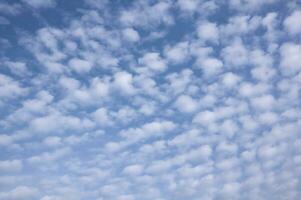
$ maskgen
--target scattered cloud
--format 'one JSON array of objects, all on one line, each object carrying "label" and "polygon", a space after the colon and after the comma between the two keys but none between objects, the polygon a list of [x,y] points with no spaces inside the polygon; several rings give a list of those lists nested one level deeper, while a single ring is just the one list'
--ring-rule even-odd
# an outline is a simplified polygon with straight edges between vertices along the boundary
[{"label": "scattered cloud", "polygon": [[167,0],[128,1],[90,0],[66,2],[51,0],[23,0],[19,2],[4,1],[0,3],[0,25],[5,28],[0,33],[0,101],[0,200],[83,200],[87,199],[104,200],[135,200],[257,199],[300,199],[301,142],[301,112],[300,107],[301,75],[300,14],[300,7],[295,1],[261,0],[231,0],[227,1]]}]

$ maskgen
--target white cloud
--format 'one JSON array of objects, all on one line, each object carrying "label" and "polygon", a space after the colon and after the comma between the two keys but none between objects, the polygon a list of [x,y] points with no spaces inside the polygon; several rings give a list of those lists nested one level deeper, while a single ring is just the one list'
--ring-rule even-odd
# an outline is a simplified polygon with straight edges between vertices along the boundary
[{"label": "white cloud", "polygon": [[25,3],[35,8],[47,8],[56,6],[56,0],[21,0]]},{"label": "white cloud", "polygon": [[218,43],[219,37],[219,30],[216,24],[211,22],[202,22],[198,25],[197,30],[197,34],[199,38],[205,41],[209,41],[214,43]]},{"label": "white cloud", "polygon": [[5,65],[7,65],[11,72],[14,74],[21,76],[25,76],[29,74],[29,72],[27,68],[26,63],[20,62],[5,62]]},{"label": "white cloud", "polygon": [[248,51],[245,47],[241,40],[235,40],[233,43],[226,47],[222,50],[222,55],[225,62],[227,66],[231,68],[240,67],[246,67],[246,66],[248,63]]},{"label": "white cloud", "polygon": [[200,59],[198,60],[197,65],[198,66],[203,70],[205,76],[212,77],[210,76],[215,75],[221,72],[222,70],[223,64],[221,60],[214,58],[213,58],[207,57],[209,58]]},{"label": "white cloud", "polygon": [[51,114],[42,117],[38,117],[32,120],[29,125],[29,130],[33,133],[42,133],[47,134],[56,132],[57,133],[61,133],[67,130],[82,130],[90,127],[92,125],[86,120],[81,120],[80,118],[73,116],[67,116],[59,114]]},{"label": "white cloud", "polygon": [[140,175],[143,171],[143,166],[141,165],[135,164],[137,165],[131,165],[124,168],[123,173],[130,176],[135,176]]},{"label": "white cloud", "polygon": [[28,91],[26,88],[22,87],[18,81],[14,80],[8,76],[1,74],[0,75],[0,99],[8,99],[26,95]]},{"label": "white cloud", "polygon": [[188,42],[181,42],[173,46],[167,46],[164,51],[165,54],[168,59],[169,60],[173,63],[178,64],[185,62],[189,57],[189,48],[188,50],[189,45]]},{"label": "white cloud", "polygon": [[189,12],[195,11],[196,10],[198,6],[198,2],[194,0],[178,0],[177,3],[181,10]]},{"label": "white cloud", "polygon": [[194,123],[198,123],[204,126],[208,125],[209,124],[214,123],[217,119],[216,113],[215,113],[211,111],[203,111],[199,113],[194,117],[193,121]]},{"label": "white cloud", "polygon": [[258,68],[253,68],[251,72],[252,76],[256,79],[262,81],[268,81],[272,79],[275,75],[276,74],[276,70],[272,69],[274,68],[268,67],[256,67]]},{"label": "white cloud", "polygon": [[101,108],[97,109],[94,113],[93,111],[92,115],[94,119],[97,123],[97,125],[102,126],[112,125],[113,122],[112,121],[110,118],[111,118],[109,115],[108,110],[105,108]]},{"label": "white cloud", "polygon": [[223,85],[229,88],[233,87],[237,85],[241,79],[241,77],[231,72],[230,72],[223,74],[222,79],[222,81]]},{"label": "white cloud", "polygon": [[[44,163],[51,163],[60,159],[71,153],[72,150],[68,147],[62,147],[64,148],[57,149],[51,152],[46,152],[42,153],[39,155],[32,156],[27,159],[27,162],[33,166],[37,166]],[[44,166],[47,167],[47,166],[48,165]]]},{"label": "white cloud", "polygon": [[24,186],[19,186],[8,192],[0,192],[0,199],[3,200],[29,200],[37,197],[39,193],[37,189],[32,187]]},{"label": "white cloud", "polygon": [[126,40],[130,41],[131,42],[138,42],[140,39],[139,33],[135,30],[132,28],[127,28],[123,30],[122,33]]},{"label": "white cloud", "polygon": [[249,97],[261,95],[269,91],[269,85],[263,84],[253,84],[249,82],[242,82],[240,85],[239,90],[239,94],[243,97]]},{"label": "white cloud", "polygon": [[[297,200],[300,195],[298,179],[300,164],[300,112],[301,68],[299,63],[300,45],[300,31],[296,21],[299,11],[296,2],[272,0],[232,0],[228,2],[184,0],[142,1],[123,3],[106,0],[88,0],[80,1],[64,10],[65,2],[32,0],[26,4],[36,2],[34,6],[10,2],[0,4],[0,13],[11,22],[21,20],[28,10],[22,10],[22,5],[34,11],[33,18],[27,21],[38,20],[38,25],[27,31],[19,31],[17,37],[1,38],[0,62],[2,66],[0,78],[0,144],[1,148],[0,163],[0,199],[80,200],[86,199],[105,200],[125,200],[240,199],[288,199]],[[45,11],[60,15],[63,9],[64,22],[54,21]],[[17,24],[13,24],[13,30],[24,29]],[[7,29],[7,36],[14,33]]]},{"label": "white cloud", "polygon": [[299,21],[301,17],[301,11],[299,10],[294,11],[290,16],[289,16],[285,19],[283,23],[285,27],[288,32],[288,33],[293,35],[301,33],[301,26],[299,22]]},{"label": "white cloud", "polygon": [[128,139],[130,143],[131,142],[134,142],[150,138],[151,137],[157,137],[166,134],[174,129],[175,129],[176,126],[177,125],[170,121],[161,121],[159,122],[156,121],[148,123],[144,124],[141,128],[132,128],[125,130],[121,131],[120,134],[123,137]]},{"label": "white cloud", "polygon": [[1,13],[11,15],[16,16],[22,13],[22,7],[21,5],[17,3],[11,4],[5,2],[1,2],[0,5],[0,11]]},{"label": "white cloud", "polygon": [[81,59],[75,58],[74,58],[70,60],[69,63],[70,68],[74,70],[78,73],[86,73],[90,71],[92,67],[93,66],[91,62]]},{"label": "white cloud", "polygon": [[[122,11],[119,19],[123,25],[132,25],[139,26],[144,28],[148,28],[156,27],[163,24],[166,25],[170,25],[174,23],[174,21],[173,17],[170,12],[171,7],[172,7],[171,3],[167,1],[162,1],[164,2],[160,2],[153,4],[149,4],[149,2],[143,2],[136,4],[130,10],[126,10]],[[156,15],[153,14],[156,13]]]},{"label": "white cloud", "polygon": [[139,64],[140,64],[154,71],[159,72],[165,71],[167,69],[167,65],[165,61],[161,58],[159,53],[153,52],[148,53],[144,54],[142,58],[139,58]]},{"label": "white cloud", "polygon": [[59,137],[55,136],[51,136],[46,138],[43,140],[43,143],[47,146],[52,147],[56,147],[61,145],[62,143],[62,139]]},{"label": "white cloud", "polygon": [[196,100],[187,95],[182,95],[178,97],[175,103],[176,108],[182,112],[187,113],[196,112],[197,108],[198,108],[198,104]]},{"label": "white cloud", "polygon": [[20,172],[22,170],[23,166],[22,162],[19,160],[3,160],[5,161],[0,161],[0,173],[5,173],[9,172],[7,173],[14,172]]},{"label": "white cloud", "polygon": [[255,109],[262,110],[270,110],[276,106],[276,102],[275,98],[271,95],[267,94],[269,95],[265,95],[258,97],[257,97],[251,100],[251,102]]},{"label": "white cloud", "polygon": [[125,71],[121,71],[114,74],[114,81],[113,83],[117,90],[123,94],[127,95],[131,95],[135,93],[135,87],[133,85],[133,78],[132,74],[129,73]]},{"label": "white cloud", "polygon": [[6,146],[10,145],[13,141],[13,138],[11,136],[4,134],[0,134],[0,146]]},{"label": "white cloud", "polygon": [[230,4],[231,7],[237,10],[245,11],[249,12],[252,11],[256,11],[261,9],[266,5],[272,4],[276,2],[278,0],[268,0],[264,1],[258,0],[245,0],[247,1],[239,0],[230,0],[229,4]]},{"label": "white cloud", "polygon": [[280,64],[282,68],[282,73],[285,75],[291,75],[297,73],[301,68],[301,64],[299,61],[299,59],[301,55],[301,45],[300,45],[293,43],[285,43],[281,46],[280,50],[281,58],[281,62]]}]

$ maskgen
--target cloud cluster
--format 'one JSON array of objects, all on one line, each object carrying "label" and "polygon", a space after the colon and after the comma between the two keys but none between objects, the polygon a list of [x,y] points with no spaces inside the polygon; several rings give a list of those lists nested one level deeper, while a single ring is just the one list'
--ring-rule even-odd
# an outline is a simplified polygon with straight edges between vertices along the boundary
[{"label": "cloud cluster", "polygon": [[[297,1],[259,0],[198,1],[194,0],[133,1],[129,2],[92,0],[76,1],[72,4],[54,0],[23,0],[15,3],[9,2],[0,3],[0,26],[8,27],[7,31],[1,32],[0,73],[0,200],[132,200],[267,199],[299,199],[301,195],[301,61],[301,26],[299,22],[301,15],[301,8]],[[29,19],[26,27],[21,23],[25,18]]]}]

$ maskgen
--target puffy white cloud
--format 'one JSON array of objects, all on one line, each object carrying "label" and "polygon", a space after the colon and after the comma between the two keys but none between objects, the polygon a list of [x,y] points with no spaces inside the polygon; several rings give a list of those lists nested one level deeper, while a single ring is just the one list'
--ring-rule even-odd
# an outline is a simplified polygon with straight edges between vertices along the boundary
[{"label": "puffy white cloud", "polygon": [[140,37],[138,32],[132,28],[127,28],[123,30],[122,33],[126,40],[130,41],[131,42],[136,42],[140,40]]},{"label": "puffy white cloud", "polygon": [[242,82],[239,88],[239,94],[243,97],[248,97],[257,96],[266,93],[268,90],[269,92],[269,85],[263,84],[253,84],[249,82]]},{"label": "puffy white cloud", "polygon": [[8,192],[0,192],[0,199],[3,200],[28,200],[33,199],[38,197],[39,192],[36,188],[25,186],[19,186]]},{"label": "puffy white cloud", "polygon": [[53,147],[60,146],[62,143],[62,139],[60,137],[56,136],[52,136],[45,138],[43,141],[43,142],[46,146]]},{"label": "puffy white cloud", "polygon": [[124,168],[123,173],[130,176],[135,176],[140,175],[143,171],[143,166],[141,165],[136,164],[138,165],[131,165]]},{"label": "puffy white cloud", "polygon": [[242,40],[235,40],[233,43],[226,47],[222,50],[222,55],[225,62],[227,66],[231,68],[240,67],[246,67],[246,66],[248,63],[248,51],[244,45],[241,41]]},{"label": "puffy white cloud", "polygon": [[164,51],[167,58],[173,63],[179,64],[185,62],[189,57],[189,46],[188,42],[181,42],[175,45],[170,47],[171,46],[166,47]]},{"label": "puffy white cloud", "polygon": [[22,170],[23,166],[22,161],[18,160],[3,160],[5,161],[0,161],[0,173],[14,172],[20,172]]},{"label": "puffy white cloud", "polygon": [[37,165],[44,163],[50,163],[62,158],[71,153],[72,150],[68,147],[62,147],[64,148],[57,149],[51,152],[45,152],[39,155],[32,156],[27,159],[27,162],[33,165],[33,166],[39,164]]},{"label": "puffy white cloud", "polygon": [[301,33],[301,24],[300,26],[299,20],[301,17],[301,11],[299,10],[294,11],[290,16],[289,16],[285,19],[283,23],[285,27],[289,34],[293,34],[292,35]]},{"label": "puffy white cloud", "polygon": [[192,112],[196,112],[197,108],[198,108],[198,104],[196,100],[187,95],[182,95],[180,96],[179,96],[175,103],[176,108],[182,112],[188,113]]},{"label": "puffy white cloud", "polygon": [[148,139],[146,138],[160,136],[166,134],[174,129],[175,129],[176,126],[177,125],[170,121],[161,121],[159,122],[155,121],[153,122],[148,123],[144,124],[141,128],[132,128],[125,130],[121,131],[120,134],[122,137],[126,138],[131,142],[135,142],[141,140]]},{"label": "puffy white cloud", "polygon": [[202,22],[198,25],[197,30],[197,34],[199,38],[205,41],[209,41],[214,43],[218,43],[219,37],[219,30],[216,24],[211,22]]},{"label": "puffy white cloud", "polygon": [[13,62],[10,61],[3,63],[8,66],[8,67],[12,73],[20,76],[25,76],[29,74],[29,72],[27,68],[26,63],[20,62]]},{"label": "puffy white cloud", "polygon": [[150,69],[151,70],[159,72],[165,71],[167,69],[167,65],[165,61],[161,58],[159,53],[153,52],[148,53],[144,54],[142,58],[139,58],[139,64],[140,64]]},{"label": "puffy white cloud", "polygon": [[230,4],[231,7],[237,10],[247,11],[254,11],[259,10],[266,5],[272,4],[279,0],[268,0],[264,1],[256,0],[245,0],[247,1],[239,0],[230,0],[229,4]]},{"label": "puffy white cloud", "polygon": [[260,114],[259,119],[259,120],[261,123],[270,125],[273,124],[279,120],[279,118],[277,114],[273,112],[267,112]]},{"label": "puffy white cloud", "polygon": [[75,58],[74,58],[70,60],[69,63],[70,68],[71,68],[77,72],[78,73],[86,73],[90,71],[92,67],[93,66],[91,62],[81,59]]},{"label": "puffy white cloud", "polygon": [[[38,20],[40,24],[26,31],[18,31],[17,37],[0,38],[1,48],[0,103],[0,174],[0,199],[7,200],[27,199],[56,200],[70,199],[75,200],[92,199],[101,200],[206,199],[296,199],[300,196],[298,179],[300,172],[300,105],[301,73],[298,59],[300,52],[300,30],[296,21],[299,11],[295,2],[272,0],[231,0],[227,3],[218,1],[172,0],[130,2],[126,4],[107,0],[85,0],[63,9],[66,5],[55,1],[30,0],[25,7],[34,10],[33,20]],[[19,3],[0,3],[0,11],[11,23],[6,31],[8,37],[11,31],[22,29],[16,22],[29,13]],[[65,10],[63,22],[50,20],[50,15],[40,15],[36,10],[51,7],[54,13],[61,15],[60,10]]]},{"label": "puffy white cloud", "polygon": [[222,81],[223,85],[229,88],[236,86],[241,80],[241,77],[231,72],[230,72],[223,74],[222,79]]},{"label": "puffy white cloud", "polygon": [[0,9],[1,13],[11,15],[16,16],[22,13],[22,5],[21,5],[17,3],[10,4],[5,2],[1,2],[0,5]]},{"label": "puffy white cloud", "polygon": [[[158,2],[154,4],[150,4],[149,2],[142,2],[134,5],[131,9],[132,10],[123,10],[120,15],[120,22],[124,25],[140,26],[144,28],[148,28],[156,27],[163,24],[166,25],[170,25],[174,23],[174,21],[173,17],[170,12],[171,7],[172,7],[171,3],[167,1],[162,1],[164,2]],[[153,14],[156,13],[156,15]]]},{"label": "puffy white cloud", "polygon": [[133,85],[133,78],[132,74],[129,73],[125,71],[121,71],[114,74],[114,81],[113,83],[117,90],[123,94],[127,95],[131,95],[135,93],[135,87]]},{"label": "puffy white cloud", "polygon": [[0,134],[0,146],[6,146],[10,145],[13,141],[13,138],[11,136],[4,134]]},{"label": "puffy white cloud", "polygon": [[184,11],[191,12],[196,10],[198,6],[198,2],[194,0],[178,0],[177,3],[180,9]]},{"label": "puffy white cloud", "polygon": [[204,75],[209,77],[213,75],[215,75],[221,72],[223,67],[223,62],[220,60],[215,58],[211,58],[210,57],[206,58],[198,60],[197,65],[201,68],[204,73]]},{"label": "puffy white cloud", "polygon": [[112,125],[113,122],[112,121],[107,109],[105,108],[101,108],[97,109],[94,113],[93,111],[92,115],[94,119],[97,123],[98,125],[103,126]]},{"label": "puffy white cloud", "polygon": [[267,94],[269,95],[265,95],[258,97],[256,97],[251,100],[251,104],[253,105],[255,109],[262,110],[271,110],[275,105],[276,107],[276,102],[275,98],[271,95]]},{"label": "puffy white cloud", "polygon": [[10,77],[2,74],[0,74],[0,99],[8,99],[26,95],[28,91],[27,88],[22,87],[18,81],[14,80]]},{"label": "puffy white cloud", "polygon": [[288,42],[290,43],[285,43],[281,46],[280,50],[281,58],[280,66],[281,64],[283,74],[286,75],[291,75],[296,73],[301,70],[301,65],[299,61],[298,61],[301,55],[301,45],[295,44],[296,43],[292,43]]},{"label": "puffy white cloud", "polygon": [[89,121],[84,119],[82,120],[79,118],[72,116],[66,116],[59,114],[52,114],[41,117],[38,117],[32,120],[29,125],[29,130],[33,133],[42,133],[47,134],[55,132],[60,133],[61,133],[67,130],[83,130],[88,128],[92,125]]},{"label": "puffy white cloud", "polygon": [[205,110],[207,111],[203,111],[199,113],[194,117],[193,122],[198,123],[204,126],[208,125],[209,124],[214,123],[217,119],[216,113],[211,111]]},{"label": "puffy white cloud", "polygon": [[56,4],[56,0],[25,0],[27,1],[23,0],[21,0],[25,3],[35,8],[45,8],[54,7]]},{"label": "puffy white cloud", "polygon": [[276,70],[272,69],[274,68],[268,67],[256,67],[258,68],[253,68],[251,72],[252,76],[256,79],[262,81],[268,81],[272,79],[275,75],[276,74]]}]

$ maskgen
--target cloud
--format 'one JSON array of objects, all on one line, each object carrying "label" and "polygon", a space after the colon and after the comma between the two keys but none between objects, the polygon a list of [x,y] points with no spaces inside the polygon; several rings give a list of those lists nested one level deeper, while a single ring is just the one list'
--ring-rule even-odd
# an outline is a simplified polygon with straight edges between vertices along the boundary
[{"label": "cloud", "polygon": [[1,3],[0,4],[0,9],[1,13],[9,15],[16,16],[22,13],[22,6],[19,4],[18,3],[10,4],[3,2]]},{"label": "cloud", "polygon": [[175,103],[176,108],[182,112],[186,113],[195,112],[197,110],[198,106],[198,105],[197,101],[190,97],[191,96],[184,95],[180,95],[182,96],[179,96]]},{"label": "cloud", "polygon": [[130,41],[131,42],[138,42],[140,39],[139,33],[135,30],[131,28],[127,28],[123,30],[122,33],[126,40]]},{"label": "cloud", "polygon": [[[261,1],[257,0],[203,1],[190,0],[134,1],[128,2],[101,0],[88,0],[66,3],[50,0],[31,0],[18,3],[8,2],[0,4],[0,12],[10,23],[1,35],[0,43],[4,46],[0,51],[0,177],[0,200],[25,200],[83,200],[87,199],[104,200],[142,200],[253,199],[300,199],[300,133],[301,127],[300,92],[301,88],[300,43],[300,32],[297,20],[300,10],[295,2],[273,0]],[[27,9],[35,11],[33,16]],[[21,24],[26,19],[26,26]]]},{"label": "cloud", "polygon": [[125,167],[123,171],[124,174],[131,176],[135,176],[140,175],[143,171],[143,166],[139,165],[132,165]]},{"label": "cloud", "polygon": [[[170,12],[171,6],[172,8],[171,3],[167,1],[162,1],[164,2],[158,2],[154,4],[150,4],[149,2],[145,2],[134,4],[131,9],[132,10],[123,10],[120,14],[120,22],[124,25],[138,26],[148,29],[146,28],[156,27],[162,24],[170,25],[174,23],[174,20],[172,15]],[[154,16],[153,13],[157,13]]]},{"label": "cloud", "polygon": [[298,72],[301,68],[301,66],[298,62],[298,59],[301,54],[301,46],[297,44],[293,43],[285,43],[281,46],[280,50],[281,58],[282,56],[281,65],[283,74],[288,75],[294,74]]},{"label": "cloud", "polygon": [[38,190],[35,188],[30,187],[26,186],[19,186],[8,192],[1,192],[0,195],[0,199],[13,200],[27,200],[31,199],[36,198],[38,194]]},{"label": "cloud", "polygon": [[8,66],[8,67],[12,73],[17,75],[20,76],[25,76],[30,74],[30,72],[28,71],[26,63],[20,62],[13,62],[10,61],[3,63]]},{"label": "cloud", "polygon": [[209,58],[200,59],[202,60],[198,61],[197,66],[198,64],[204,73],[204,75],[209,77],[213,75],[215,75],[221,72],[222,71],[223,63],[219,59],[213,58],[207,57]]},{"label": "cloud", "polygon": [[263,96],[257,97],[251,100],[253,101],[251,102],[255,109],[264,110],[269,110],[273,108],[275,106],[276,102],[276,101],[273,96],[269,95],[265,95]]},{"label": "cloud", "polygon": [[78,73],[86,73],[90,71],[92,67],[92,63],[88,61],[80,59],[74,58],[70,60],[69,63],[70,68],[71,68],[77,72]]},{"label": "cloud", "polygon": [[225,62],[227,66],[231,68],[234,67],[245,67],[246,64],[247,66],[248,60],[248,51],[240,40],[235,40],[233,43],[226,47],[222,50],[222,55]]},{"label": "cloud", "polygon": [[0,173],[14,172],[20,172],[22,170],[23,166],[22,162],[19,160],[6,160],[4,161],[0,161]]},{"label": "cloud", "polygon": [[284,21],[284,23],[283,21],[285,27],[289,34],[293,34],[292,35],[301,33],[301,26],[299,22],[298,24],[298,19],[300,19],[301,15],[301,11],[299,10],[294,11],[290,16],[288,16]]},{"label": "cloud", "polygon": [[223,73],[222,81],[223,85],[229,88],[233,87],[237,85],[237,83],[241,81],[241,77],[231,72],[229,72],[224,74]]},{"label": "cloud", "polygon": [[123,94],[127,95],[131,95],[135,93],[135,89],[133,85],[133,78],[132,74],[129,73],[125,71],[121,71],[114,74],[114,81],[113,83],[117,90],[118,90]]},{"label": "cloud", "polygon": [[26,95],[28,91],[27,88],[21,86],[21,85],[18,81],[14,80],[10,77],[2,74],[0,74],[0,100],[3,99],[8,99]]},{"label": "cloud", "polygon": [[194,0],[186,0],[188,1],[182,0],[178,0],[177,3],[181,10],[185,11],[186,12],[191,12],[196,10],[198,6],[198,2]]},{"label": "cloud", "polygon": [[168,46],[166,47],[164,52],[166,56],[172,63],[179,64],[185,62],[189,57],[189,48],[188,50],[189,45],[188,42],[181,42],[173,46]]},{"label": "cloud", "polygon": [[50,8],[56,6],[56,0],[26,0],[28,1],[21,0],[25,3],[33,7],[34,8],[38,9],[43,8]]},{"label": "cloud", "polygon": [[218,43],[219,37],[219,30],[216,24],[211,22],[201,22],[197,28],[197,34],[200,39],[205,41],[209,41],[214,43]]},{"label": "cloud", "polygon": [[161,72],[166,70],[167,66],[164,60],[161,58],[159,53],[155,52],[152,52],[144,54],[142,58],[139,58],[139,63],[144,66],[153,71],[157,72]]}]

